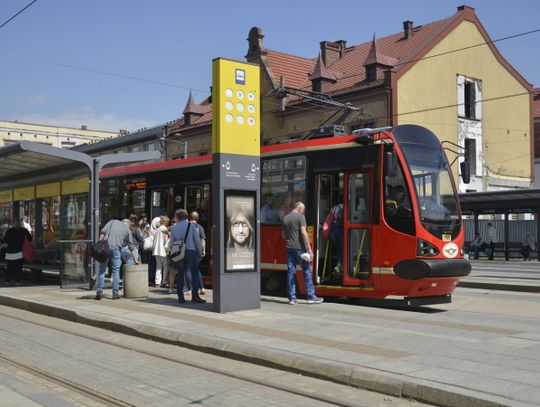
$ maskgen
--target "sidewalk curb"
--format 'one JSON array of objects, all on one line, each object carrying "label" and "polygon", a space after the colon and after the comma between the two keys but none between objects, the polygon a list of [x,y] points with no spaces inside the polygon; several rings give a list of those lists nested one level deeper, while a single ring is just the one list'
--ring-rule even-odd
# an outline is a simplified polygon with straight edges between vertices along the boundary
[{"label": "sidewalk curb", "polygon": [[478,282],[462,280],[458,283],[458,287],[467,288],[474,288],[494,290],[509,291],[519,292],[536,293],[540,293],[540,286],[536,286],[513,284],[496,283],[482,282]]},{"label": "sidewalk curb", "polygon": [[525,406],[524,404],[492,395],[420,379],[408,378],[389,372],[378,371],[367,367],[353,367],[337,362],[324,362],[309,356],[294,356],[289,352],[269,349],[258,346],[184,332],[173,331],[169,329],[107,316],[91,311],[72,310],[53,305],[43,304],[29,300],[0,295],[0,305],[8,306],[40,314],[109,330],[120,333],[188,348],[194,350],[278,369],[394,396],[413,399],[421,402],[448,407],[460,407],[464,405],[482,407]]}]

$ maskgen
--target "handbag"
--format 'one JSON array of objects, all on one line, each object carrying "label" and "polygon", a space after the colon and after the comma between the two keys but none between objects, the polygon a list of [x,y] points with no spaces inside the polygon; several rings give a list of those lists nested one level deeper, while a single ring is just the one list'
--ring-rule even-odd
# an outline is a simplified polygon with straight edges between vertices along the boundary
[{"label": "handbag", "polygon": [[185,241],[187,237],[189,230],[191,226],[191,223],[189,223],[183,240],[178,240],[171,243],[169,238],[169,252],[168,256],[172,261],[177,262],[181,260],[185,257]]},{"label": "handbag", "polygon": [[27,262],[33,262],[35,259],[35,249],[31,242],[26,238],[25,238],[23,242],[23,246],[22,250],[24,259]]},{"label": "handbag", "polygon": [[112,229],[112,223],[106,238],[98,241],[92,244],[90,248],[90,254],[96,261],[101,262],[105,262],[111,255],[111,251],[108,242],[108,238]]},{"label": "handbag", "polygon": [[96,260],[99,262],[104,262],[110,257],[111,253],[111,251],[107,239],[106,239],[95,242],[91,247],[91,256]]},{"label": "handbag", "polygon": [[154,241],[154,237],[151,235],[150,235],[143,239],[143,249],[144,251],[148,251],[152,250]]}]

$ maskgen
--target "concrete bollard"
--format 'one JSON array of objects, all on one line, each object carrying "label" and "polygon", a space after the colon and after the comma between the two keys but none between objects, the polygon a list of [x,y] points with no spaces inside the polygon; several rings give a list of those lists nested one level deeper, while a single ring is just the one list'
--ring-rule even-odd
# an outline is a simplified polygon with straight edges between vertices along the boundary
[{"label": "concrete bollard", "polygon": [[125,264],[123,267],[123,286],[124,296],[127,298],[144,298],[148,297],[148,264]]}]

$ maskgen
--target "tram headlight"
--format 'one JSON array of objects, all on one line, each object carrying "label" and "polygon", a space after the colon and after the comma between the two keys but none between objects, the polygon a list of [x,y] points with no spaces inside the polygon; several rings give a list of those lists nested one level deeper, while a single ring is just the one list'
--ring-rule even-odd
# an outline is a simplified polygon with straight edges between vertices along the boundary
[{"label": "tram headlight", "polygon": [[436,256],[440,253],[436,246],[422,239],[418,239],[417,254],[419,256],[427,257],[432,256]]}]

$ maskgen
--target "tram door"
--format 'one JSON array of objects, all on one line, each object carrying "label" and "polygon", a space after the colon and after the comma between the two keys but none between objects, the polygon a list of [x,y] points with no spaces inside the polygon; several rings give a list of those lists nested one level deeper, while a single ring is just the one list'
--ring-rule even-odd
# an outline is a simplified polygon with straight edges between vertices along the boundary
[{"label": "tram door", "polygon": [[183,186],[177,190],[177,194],[179,193],[180,198],[178,200],[176,209],[183,208],[190,214],[195,210],[199,215],[199,219],[198,223],[203,227],[206,237],[206,256],[200,261],[200,270],[203,276],[210,275],[209,266],[210,251],[212,247],[209,227],[210,223],[210,208],[209,203],[211,202],[210,191],[210,183],[202,183]]},{"label": "tram door", "polygon": [[325,285],[342,285],[343,247],[343,233],[338,229],[342,228],[342,224],[338,218],[332,220],[329,230],[322,230],[326,220],[329,220],[329,214],[332,210],[343,206],[343,188],[344,176],[343,172],[336,172],[332,173],[323,173],[318,175],[317,180],[317,233],[316,268],[316,280],[318,284]]},{"label": "tram door", "polygon": [[173,207],[172,201],[173,201],[173,187],[162,187],[160,188],[155,188],[151,189],[151,203],[150,220],[154,219],[156,216],[160,216],[164,214],[168,216],[171,215]]},{"label": "tram door", "polygon": [[370,258],[370,221],[369,217],[370,187],[370,178],[368,173],[336,172],[319,174],[317,181],[318,209],[318,222],[316,261],[316,271],[317,283],[323,285],[357,285],[361,284],[371,277]]},{"label": "tram door", "polygon": [[355,285],[364,284],[367,280],[371,278],[371,267],[370,262],[371,242],[370,235],[371,226],[369,209],[371,196],[370,191],[370,174],[366,172],[357,172],[355,173],[346,173],[345,178],[345,189],[348,197],[345,201],[344,210],[344,252],[345,250],[343,281],[344,285]]}]

